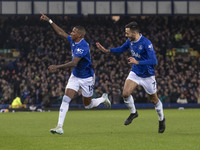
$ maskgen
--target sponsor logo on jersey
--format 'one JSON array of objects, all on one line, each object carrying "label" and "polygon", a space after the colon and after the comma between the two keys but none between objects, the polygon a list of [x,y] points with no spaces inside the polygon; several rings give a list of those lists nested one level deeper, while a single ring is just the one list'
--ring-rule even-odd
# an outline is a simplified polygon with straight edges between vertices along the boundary
[{"label": "sponsor logo on jersey", "polygon": [[138,58],[142,58],[141,57],[138,53],[136,53],[132,50],[131,49],[132,56],[134,56]]},{"label": "sponsor logo on jersey", "polygon": [[149,47],[148,48],[151,50],[153,50],[153,45],[151,44],[147,46]]}]

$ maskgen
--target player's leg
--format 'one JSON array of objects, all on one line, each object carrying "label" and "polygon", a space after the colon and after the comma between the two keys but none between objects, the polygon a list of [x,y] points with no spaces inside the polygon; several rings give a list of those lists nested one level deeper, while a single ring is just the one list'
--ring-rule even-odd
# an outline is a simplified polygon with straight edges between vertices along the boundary
[{"label": "player's leg", "polygon": [[133,91],[137,86],[138,84],[139,86],[139,81],[137,75],[133,72],[131,71],[128,76],[125,82],[124,88],[123,90],[123,94],[124,102],[129,109],[131,113],[127,119],[125,120],[124,125],[129,125],[131,123],[133,119],[138,117],[138,113],[137,112],[134,104],[134,100],[131,94]]},{"label": "player's leg", "polygon": [[68,83],[66,87],[65,95],[63,96],[62,103],[60,107],[58,122],[58,123],[57,127],[50,130],[50,133],[51,131],[54,135],[54,133],[63,134],[64,132],[62,128],[63,126],[66,114],[67,113],[69,108],[69,104],[72,98],[73,100],[74,96],[79,89],[79,81],[75,76],[71,75],[68,81]]},{"label": "player's leg", "polygon": [[162,121],[164,119],[163,108],[162,102],[160,101],[157,95],[157,93],[153,93],[155,94],[148,94],[149,98],[152,104],[153,103],[154,104],[156,112],[157,112],[159,121]]},{"label": "player's leg", "polygon": [[129,109],[131,113],[127,119],[125,121],[124,125],[129,125],[132,121],[134,118],[138,117],[138,113],[137,112],[134,104],[134,100],[131,94],[133,90],[137,87],[138,84],[135,82],[129,79],[128,78],[125,82],[124,88],[123,91],[123,96],[124,102]]},{"label": "player's leg", "polygon": [[94,87],[94,82],[95,78],[93,77],[89,77],[89,78],[81,80],[81,91],[82,89],[83,102],[86,109],[90,109],[96,107],[102,103],[104,103],[106,107],[106,108],[110,108],[111,106],[111,104],[108,98],[108,96],[105,92],[101,97],[97,98],[92,98]]},{"label": "player's leg", "polygon": [[67,113],[69,108],[69,104],[71,100],[72,98],[73,100],[75,93],[76,95],[76,91],[72,89],[67,88],[64,97],[63,95],[62,103],[60,107],[59,115],[58,126],[62,127],[65,119],[66,113]]},{"label": "player's leg", "polygon": [[66,89],[65,95],[63,96],[62,103],[60,107],[59,113],[58,124],[56,128],[50,129],[50,132],[54,134],[56,133],[59,134],[63,134],[64,132],[63,128],[62,128],[63,126],[66,114],[67,113],[69,108],[69,104],[71,100],[71,98],[72,100],[74,96],[76,92],[76,91],[72,89]]},{"label": "player's leg", "polygon": [[153,77],[144,78],[141,83],[141,84],[148,95],[151,102],[152,103],[154,104],[156,112],[157,112],[159,120],[159,133],[163,133],[165,129],[165,120],[163,111],[163,107],[162,103],[159,99],[156,92],[157,92],[156,83],[155,76],[151,76]]},{"label": "player's leg", "polygon": [[90,109],[96,107],[102,103],[104,103],[104,104],[106,108],[110,108],[111,106],[110,99],[109,101],[108,96],[105,92],[101,97],[98,98],[86,97],[83,96],[83,102],[86,109]]},{"label": "player's leg", "polygon": [[135,107],[133,98],[131,94],[135,88],[136,88],[138,84],[135,82],[129,79],[128,78],[125,82],[125,84],[123,90],[123,98],[125,103],[131,112],[131,113],[135,113],[136,112],[136,108]]},{"label": "player's leg", "polygon": [[163,107],[162,103],[159,99],[157,95],[157,93],[153,94],[149,95],[148,93],[150,101],[154,104],[156,112],[157,112],[159,121],[159,127],[158,131],[159,133],[163,133],[165,130],[165,120],[163,111]]}]

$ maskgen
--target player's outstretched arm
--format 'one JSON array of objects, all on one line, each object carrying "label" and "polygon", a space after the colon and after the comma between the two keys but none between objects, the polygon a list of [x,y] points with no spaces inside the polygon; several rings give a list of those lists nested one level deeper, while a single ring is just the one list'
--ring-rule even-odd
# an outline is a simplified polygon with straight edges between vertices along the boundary
[{"label": "player's outstretched arm", "polygon": [[65,31],[55,24],[52,20],[42,13],[41,14],[40,20],[46,21],[50,23],[53,28],[57,33],[58,34],[64,38],[66,39],[68,35]]},{"label": "player's outstretched arm", "polygon": [[98,42],[96,44],[97,48],[101,50],[101,51],[105,53],[109,53],[111,51],[109,50],[104,47]]}]

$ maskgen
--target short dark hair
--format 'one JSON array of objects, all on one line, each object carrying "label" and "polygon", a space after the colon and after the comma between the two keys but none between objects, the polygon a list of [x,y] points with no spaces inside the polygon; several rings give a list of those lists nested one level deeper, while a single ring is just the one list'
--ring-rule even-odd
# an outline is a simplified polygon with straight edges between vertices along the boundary
[{"label": "short dark hair", "polygon": [[133,21],[134,22],[131,22],[124,27],[126,28],[130,28],[131,31],[135,31],[140,32],[139,26],[138,26],[137,22]]},{"label": "short dark hair", "polygon": [[84,36],[85,36],[86,32],[85,28],[82,26],[75,26],[75,28],[77,28],[80,33]]}]

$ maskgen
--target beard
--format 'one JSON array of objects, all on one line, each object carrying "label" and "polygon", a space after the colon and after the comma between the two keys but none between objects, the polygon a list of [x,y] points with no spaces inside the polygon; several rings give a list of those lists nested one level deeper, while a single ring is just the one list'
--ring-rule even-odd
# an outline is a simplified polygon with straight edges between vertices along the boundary
[{"label": "beard", "polygon": [[134,37],[129,37],[130,41],[135,41],[137,39]]}]

